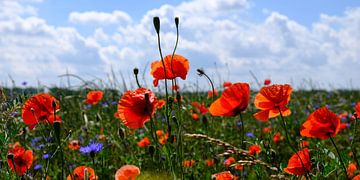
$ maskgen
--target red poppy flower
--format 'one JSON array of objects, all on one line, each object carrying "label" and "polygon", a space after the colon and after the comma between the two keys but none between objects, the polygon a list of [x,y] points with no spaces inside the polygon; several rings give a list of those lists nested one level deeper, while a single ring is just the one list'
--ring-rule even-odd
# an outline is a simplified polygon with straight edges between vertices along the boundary
[{"label": "red poppy flower", "polygon": [[282,136],[281,136],[280,132],[277,132],[273,137],[274,144],[275,143],[277,143],[281,141],[282,140]]},{"label": "red poppy flower", "polygon": [[340,129],[340,119],[335,113],[331,112],[328,108],[324,107],[317,109],[315,112],[311,113],[303,125],[301,126],[300,133],[302,136],[316,138],[325,139],[330,137],[328,136],[336,136]]},{"label": "red poppy flower", "polygon": [[230,171],[227,171],[223,172],[215,174],[212,175],[212,178],[215,178],[217,180],[233,180],[234,178],[234,177],[231,173]]},{"label": "red poppy flower", "polygon": [[355,163],[351,163],[348,165],[347,172],[347,176],[350,178],[354,177],[354,174],[357,169],[357,167]]},{"label": "red poppy flower", "polygon": [[209,111],[208,110],[204,104],[205,103],[199,104],[201,103],[194,101],[196,102],[192,102],[192,106],[198,110],[201,114],[205,114]]},{"label": "red poppy flower", "polygon": [[287,116],[291,114],[291,110],[286,107],[290,99],[290,94],[292,93],[292,89],[290,85],[287,84],[283,85],[278,85],[276,84],[274,85],[263,87],[261,88],[259,93],[255,96],[255,102],[254,100],[255,107],[261,110],[261,111],[254,114],[254,117],[259,120],[264,122],[268,121],[269,118],[273,118],[279,116],[280,114],[279,109],[279,107],[283,116]]},{"label": "red poppy flower", "polygon": [[237,163],[234,167],[235,170],[239,170],[240,171],[244,170],[244,165],[238,164]]},{"label": "red poppy flower", "polygon": [[[118,110],[119,116],[121,120],[125,125],[126,126],[132,129],[138,129],[143,127],[146,122],[150,120],[150,115],[153,116],[155,112],[156,108],[157,100],[155,94],[149,90],[145,88],[138,88],[137,90],[133,91],[126,91],[120,100],[118,104]],[[145,97],[146,96],[148,97],[147,101]]]},{"label": "red poppy flower", "polygon": [[218,92],[215,88],[214,91],[210,90],[208,92],[208,98],[212,98],[213,96],[217,97],[218,96]]},{"label": "red poppy flower", "polygon": [[209,111],[213,116],[236,116],[247,108],[250,97],[250,89],[248,84],[246,83],[235,83],[226,89],[221,96],[221,97],[211,104]]},{"label": "red poppy flower", "polygon": [[80,149],[80,142],[77,140],[71,140],[68,145],[69,149],[74,150],[76,150]]},{"label": "red poppy flower", "polygon": [[192,119],[195,120],[199,120],[199,115],[195,113],[192,114]]},{"label": "red poppy flower", "polygon": [[150,139],[148,137],[144,137],[144,138],[137,143],[137,144],[140,148],[144,148],[150,145]]},{"label": "red poppy flower", "polygon": [[162,99],[160,101],[159,99],[156,105],[157,109],[161,109],[164,105],[165,107],[166,101]]},{"label": "red poppy flower", "polygon": [[302,140],[302,142],[301,140],[299,144],[301,148],[303,148],[309,146],[310,142],[308,141]]},{"label": "red poppy flower", "polygon": [[230,166],[231,165],[236,161],[234,157],[230,157],[226,159],[223,164],[226,166]]},{"label": "red poppy flower", "polygon": [[87,95],[86,104],[89,104],[94,105],[98,103],[102,98],[103,96],[103,92],[101,91],[97,91],[93,90],[95,91],[90,91]]},{"label": "red poppy flower", "polygon": [[187,74],[189,70],[189,63],[187,59],[180,55],[175,54],[172,60],[172,55],[168,55],[163,59],[164,61],[166,73],[166,77],[165,78],[164,68],[161,60],[153,62],[151,65],[151,75],[154,77],[153,84],[156,88],[157,85],[159,80],[168,79],[173,79],[177,77],[179,77],[184,80],[186,79]]},{"label": "red poppy flower", "polygon": [[249,153],[250,155],[259,154],[261,151],[261,147],[257,145],[251,145],[249,148]]},{"label": "red poppy flower", "polygon": [[358,102],[355,107],[356,111],[356,114],[359,119],[360,117],[360,102]]},{"label": "red poppy flower", "polygon": [[360,174],[356,176],[351,180],[360,180]]},{"label": "red poppy flower", "polygon": [[262,130],[263,133],[266,134],[270,133],[272,129],[272,127],[270,126],[266,127],[265,126]]},{"label": "red poppy flower", "polygon": [[226,81],[223,83],[223,87],[226,88],[231,86],[233,84],[230,82]]},{"label": "red poppy flower", "polygon": [[340,130],[342,130],[346,129],[346,128],[348,124],[345,122],[344,122],[340,124]]},{"label": "red poppy flower", "polygon": [[163,130],[156,130],[156,134],[159,138],[160,137],[165,135]]},{"label": "red poppy flower", "polygon": [[[22,176],[23,176],[28,169],[30,169],[31,166],[33,161],[33,152],[30,150],[26,150],[25,152],[25,149],[19,145],[14,147],[16,148],[10,149],[9,148],[8,155],[12,155],[13,158],[8,158],[7,162],[12,171],[16,172],[17,175]],[[15,167],[14,165],[15,163]],[[15,169],[16,167],[16,171]]]},{"label": "red poppy flower", "polygon": [[137,166],[131,165],[125,165],[118,169],[115,175],[115,180],[135,180],[137,176],[141,175],[140,174],[140,170]]},{"label": "red poppy flower", "polygon": [[269,79],[265,79],[264,81],[264,85],[270,85],[271,84],[271,80]]},{"label": "red poppy flower", "polygon": [[[52,106],[52,102],[54,101],[56,105],[55,110],[56,112],[60,109],[58,101],[52,96],[48,94],[44,93],[40,93],[40,94],[35,95],[26,100],[22,108],[22,118],[24,122],[29,128],[31,130],[38,124],[36,123],[42,122],[53,123],[54,121],[54,109]],[[59,117],[60,116],[56,116],[56,121],[61,121]]]},{"label": "red poppy flower", "polygon": [[[297,152],[301,159],[300,161],[299,156],[298,158],[297,154],[293,154],[289,160],[288,163],[288,165],[285,169],[284,167],[284,171],[290,174],[297,175],[302,175],[306,173],[304,169],[305,166],[306,171],[309,172],[311,168],[311,163],[308,148],[305,148]],[[302,164],[302,162],[304,164],[304,168]]]},{"label": "red poppy flower", "polygon": [[205,160],[205,162],[206,166],[210,167],[214,166],[214,161],[215,163],[214,159],[209,159]]},{"label": "red poppy flower", "polygon": [[191,167],[195,165],[195,160],[184,160],[183,163],[183,167]]},{"label": "red poppy flower", "polygon": [[67,180],[84,180],[85,178],[85,172],[87,175],[87,180],[95,180],[97,179],[97,175],[96,177],[94,169],[91,168],[86,166],[77,166],[69,176],[68,174]]}]

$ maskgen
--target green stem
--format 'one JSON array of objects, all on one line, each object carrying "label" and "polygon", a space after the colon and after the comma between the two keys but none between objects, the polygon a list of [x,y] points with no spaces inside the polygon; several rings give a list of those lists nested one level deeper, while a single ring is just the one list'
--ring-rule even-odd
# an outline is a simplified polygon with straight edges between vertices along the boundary
[{"label": "green stem", "polygon": [[244,144],[245,146],[244,141],[244,131],[245,131],[243,119],[241,112],[240,111],[239,117],[240,115],[241,127],[242,127],[241,132],[242,130],[241,135],[241,145],[242,149],[246,149],[245,148]]},{"label": "green stem", "polygon": [[343,161],[340,153],[339,152],[339,151],[335,143],[334,142],[332,137],[330,135],[329,137],[333,145],[334,146],[339,157],[339,159],[341,163],[343,169],[346,177],[348,178],[346,179],[350,179],[347,175],[347,171]]},{"label": "green stem", "polygon": [[306,179],[310,178],[311,179],[309,175],[308,176],[308,171],[305,166],[300,156],[294,146],[292,146],[291,141],[290,143],[288,132],[287,130],[285,121],[280,108],[279,106],[278,108],[282,122],[282,126],[285,132],[286,140],[288,144],[288,145],[292,150],[298,157],[306,174],[305,173]]},{"label": "green stem", "polygon": [[360,165],[358,161],[357,154],[357,153],[353,145],[354,145],[354,140],[356,136],[357,132],[356,129],[357,131],[357,123],[358,117],[357,119],[357,114],[355,114],[355,121],[353,131],[353,139],[351,141],[351,147],[350,145],[354,158],[354,159],[358,167]]}]

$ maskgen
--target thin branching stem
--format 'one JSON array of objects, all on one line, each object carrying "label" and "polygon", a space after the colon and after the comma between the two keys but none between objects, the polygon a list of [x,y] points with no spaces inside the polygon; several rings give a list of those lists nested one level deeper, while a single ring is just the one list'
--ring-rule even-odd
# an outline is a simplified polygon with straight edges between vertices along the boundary
[{"label": "thin branching stem", "polygon": [[333,139],[330,135],[329,137],[333,145],[334,146],[339,157],[340,162],[344,171],[345,175],[347,178],[347,179],[351,179],[347,176],[347,171],[345,166],[344,163],[344,162],[338,149],[334,141],[333,140]]}]

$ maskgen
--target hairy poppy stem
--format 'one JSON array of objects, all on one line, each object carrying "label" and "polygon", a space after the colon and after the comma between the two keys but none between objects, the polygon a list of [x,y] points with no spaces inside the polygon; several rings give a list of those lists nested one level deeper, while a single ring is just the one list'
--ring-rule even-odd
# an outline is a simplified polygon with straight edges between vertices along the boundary
[{"label": "hairy poppy stem", "polygon": [[353,131],[353,137],[351,141],[351,147],[350,145],[354,158],[354,159],[358,167],[360,165],[358,161],[357,154],[357,153],[353,145],[354,145],[354,140],[356,136],[357,130],[356,132],[357,128],[357,123],[358,117],[357,113],[354,113],[355,121]]},{"label": "hairy poppy stem", "polygon": [[164,73],[165,79],[164,78],[165,84],[165,88],[166,104],[165,108],[166,116],[166,120],[168,124],[168,128],[170,126],[169,123],[170,123],[169,120],[168,103],[169,105],[168,94],[167,77],[166,68],[162,52],[161,48],[160,39],[160,21],[159,17],[155,17],[153,18],[153,22],[157,35],[158,47],[161,59],[162,64],[164,69]]},{"label": "hairy poppy stem", "polygon": [[246,149],[245,148],[244,144],[245,146],[244,141],[244,132],[245,130],[244,125],[243,118],[241,113],[239,113],[241,124],[241,129],[242,127],[241,132],[242,130],[241,135],[241,145],[242,149]]},{"label": "hairy poppy stem", "polygon": [[[178,29],[179,22],[179,18],[177,17],[175,18],[176,32],[176,38],[175,47],[174,47],[170,63],[172,73],[174,74],[173,65],[173,59],[178,45],[179,37],[179,27]],[[176,78],[174,78],[173,82],[172,80],[173,84],[172,85],[176,87],[177,87]],[[173,90],[172,91],[173,93]]]},{"label": "hairy poppy stem", "polygon": [[297,151],[294,147],[295,146],[292,146],[290,142],[289,137],[287,130],[285,121],[280,108],[279,106],[278,108],[282,122],[283,130],[284,128],[286,138],[288,145],[295,153],[299,159],[305,172],[306,179],[310,178],[311,179],[309,175],[308,174],[308,170],[306,169],[304,164],[300,156]]},{"label": "hairy poppy stem", "polygon": [[55,133],[57,139],[58,145],[60,149],[61,166],[61,178],[59,179],[63,180],[64,174],[64,162],[63,151],[61,145],[61,127],[60,122],[57,121],[56,116],[56,105],[57,105],[55,101],[52,101],[54,123],[54,127]]},{"label": "hairy poppy stem", "polygon": [[208,75],[204,72],[205,71],[201,69],[197,69],[198,75],[201,76],[203,75],[207,78],[211,85],[212,89],[212,101],[214,101],[215,91],[214,85],[212,81]]},{"label": "hairy poppy stem", "polygon": [[334,142],[332,137],[330,135],[329,137],[333,145],[334,146],[339,157],[340,162],[344,171],[345,175],[347,178],[347,179],[351,179],[347,176],[347,171],[341,156],[341,154],[340,154],[338,149],[335,143]]}]

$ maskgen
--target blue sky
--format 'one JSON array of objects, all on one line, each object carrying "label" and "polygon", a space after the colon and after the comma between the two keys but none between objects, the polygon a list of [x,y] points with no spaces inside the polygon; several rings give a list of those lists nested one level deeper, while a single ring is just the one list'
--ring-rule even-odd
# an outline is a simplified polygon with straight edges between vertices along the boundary
[{"label": "blue sky", "polygon": [[[360,88],[360,77],[358,71],[360,65],[360,1],[342,1],[260,0],[189,0],[185,1],[143,0],[113,0],[99,1],[77,0],[5,0],[0,2],[0,82],[4,85],[11,85],[9,74],[19,86],[25,80],[32,86],[40,84],[50,86],[63,86],[65,79],[58,76],[67,71],[80,76],[87,80],[102,79],[106,82],[117,82],[121,73],[128,81],[129,87],[133,79],[131,72],[133,67],[139,67],[147,76],[142,81],[150,86],[152,80],[145,65],[158,58],[155,34],[152,25],[152,16],[159,16],[162,22],[163,52],[171,52],[175,38],[173,18],[179,15],[181,36],[178,52],[189,59],[191,68],[187,81],[180,81],[184,87],[190,89],[200,80],[196,75],[196,69],[203,67],[219,86],[224,81],[242,81],[249,82],[253,88],[257,88],[254,78],[250,75],[249,71],[253,72],[260,81],[270,77],[274,83],[290,83],[297,88]],[[112,70],[118,78],[108,77]],[[71,84],[79,84],[79,80],[71,79]],[[204,88],[208,87],[206,83],[199,83]]]}]

